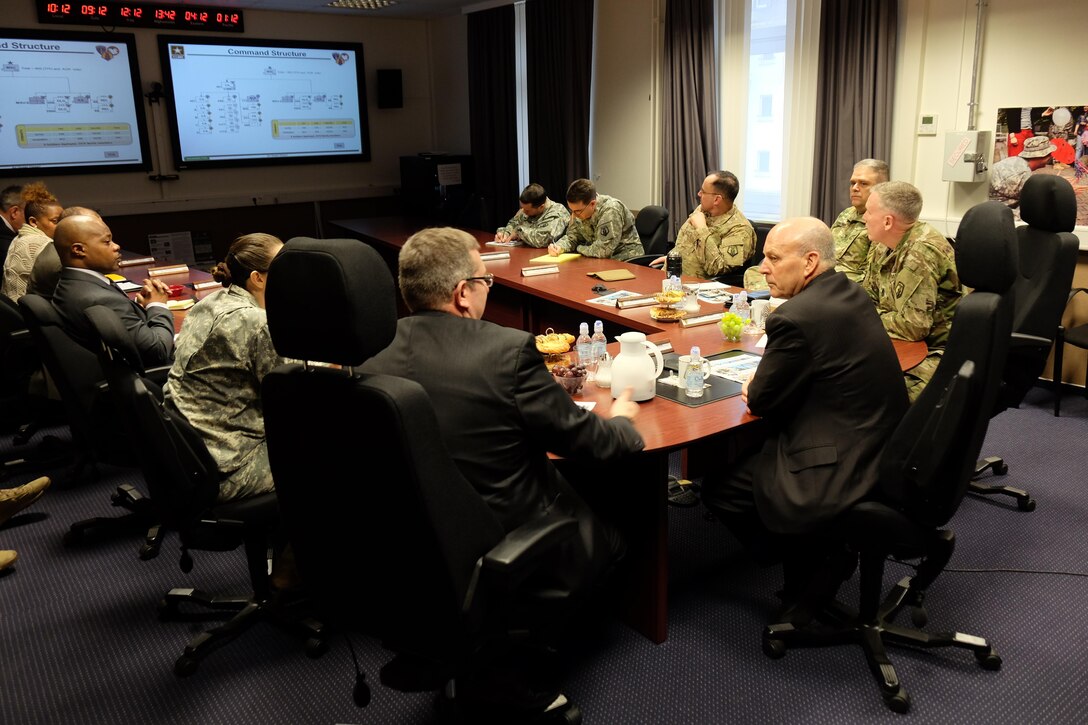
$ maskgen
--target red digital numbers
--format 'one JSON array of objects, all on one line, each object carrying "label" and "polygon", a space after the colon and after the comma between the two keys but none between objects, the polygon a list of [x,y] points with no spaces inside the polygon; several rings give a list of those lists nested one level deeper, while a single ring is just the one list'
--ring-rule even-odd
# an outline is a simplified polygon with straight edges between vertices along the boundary
[{"label": "red digital numbers", "polygon": [[71,5],[67,3],[48,3],[46,7],[47,12],[54,14],[60,14],[67,15],[71,13]]},{"label": "red digital numbers", "polygon": [[155,18],[158,20],[163,20],[176,21],[176,11],[171,10],[155,9]]},{"label": "red digital numbers", "polygon": [[218,24],[237,24],[238,20],[238,13],[216,13],[216,20]]},{"label": "red digital numbers", "polygon": [[81,14],[85,16],[94,17],[106,17],[108,14],[108,6],[102,5],[103,6],[87,5],[81,5]]}]

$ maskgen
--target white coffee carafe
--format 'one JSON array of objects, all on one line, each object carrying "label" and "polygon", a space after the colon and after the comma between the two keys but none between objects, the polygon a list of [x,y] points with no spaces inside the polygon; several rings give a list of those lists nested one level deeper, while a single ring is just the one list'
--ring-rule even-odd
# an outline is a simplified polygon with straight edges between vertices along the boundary
[{"label": "white coffee carafe", "polygon": [[[630,331],[615,338],[620,344],[620,352],[612,361],[612,394],[615,399],[628,387],[632,388],[632,400],[643,401],[653,398],[656,392],[656,381],[663,371],[663,359],[656,345],[647,341],[645,333]],[[651,358],[651,353],[656,359]]]}]

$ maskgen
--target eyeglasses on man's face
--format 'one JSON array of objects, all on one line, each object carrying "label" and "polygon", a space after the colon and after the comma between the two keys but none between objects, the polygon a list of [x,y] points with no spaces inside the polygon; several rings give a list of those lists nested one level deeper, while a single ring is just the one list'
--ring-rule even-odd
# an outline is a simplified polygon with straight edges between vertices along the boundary
[{"label": "eyeglasses on man's face", "polygon": [[720,195],[718,192],[711,190],[709,191],[701,189],[696,193],[700,196],[707,196],[707,195],[711,196]]},{"label": "eyeglasses on man's face", "polygon": [[482,282],[489,288],[493,287],[494,280],[494,274],[489,273],[484,275],[468,277],[463,280],[467,282],[478,281]]}]

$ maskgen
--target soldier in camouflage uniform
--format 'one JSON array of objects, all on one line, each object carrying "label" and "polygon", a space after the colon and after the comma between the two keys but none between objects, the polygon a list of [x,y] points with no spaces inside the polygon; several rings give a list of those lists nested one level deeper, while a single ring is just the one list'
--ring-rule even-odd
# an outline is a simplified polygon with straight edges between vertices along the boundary
[{"label": "soldier in camouflage uniform", "polygon": [[565,206],[549,199],[543,187],[535,183],[529,185],[524,189],[519,198],[521,209],[510,221],[507,225],[498,229],[495,236],[496,241],[504,242],[518,240],[529,246],[536,247],[546,247],[563,235],[569,222],[570,215]]},{"label": "soldier in camouflage uniform", "polygon": [[260,394],[262,377],[283,361],[272,345],[263,304],[268,267],[283,242],[268,234],[251,234],[239,238],[232,245],[226,261],[215,269],[215,277],[229,286],[199,301],[190,311],[178,337],[174,361],[165,389],[167,404],[178,412],[200,433],[223,475],[218,498],[220,502],[238,499],[271,491],[274,487],[268,459]]},{"label": "soldier in camouflage uniform", "polygon": [[[853,281],[861,283],[865,275],[870,243],[863,216],[872,185],[889,180],[889,165],[884,161],[870,158],[861,160],[855,164],[849,183],[849,193],[851,205],[840,213],[831,226],[836,252],[836,270],[842,272]],[[744,272],[744,287],[750,290],[761,290],[767,288],[766,282],[758,271],[758,267],[751,267]]]},{"label": "soldier in camouflage uniform", "polygon": [[927,223],[918,221],[923,199],[915,187],[905,182],[885,182],[872,187],[864,217],[869,237],[873,242],[863,286],[877,306],[878,313],[889,335],[897,339],[926,342],[929,352],[923,361],[904,373],[908,395],[912,403],[931,378],[939,362],[949,335],[955,310],[963,293],[956,269],[953,250],[943,235]]},{"label": "soldier in camouflage uniform", "polygon": [[[704,278],[711,278],[737,270],[752,256],[756,242],[755,230],[734,202],[739,190],[739,180],[729,171],[714,171],[705,178],[698,193],[700,203],[680,228],[675,245],[683,260],[682,274]],[[663,263],[666,258],[662,257],[651,264]]]},{"label": "soldier in camouflage uniform", "polygon": [[842,211],[831,226],[836,248],[836,270],[842,272],[853,281],[861,283],[865,275],[870,242],[863,217],[871,189],[874,185],[887,181],[889,177],[888,163],[874,159],[864,159],[856,164],[851,175],[849,190],[851,206]]},{"label": "soldier in camouflage uniform", "polygon": [[594,184],[589,179],[578,179],[571,183],[566,195],[567,204],[571,213],[571,219],[566,233],[547,248],[550,254],[555,255],[566,252],[576,252],[584,256],[625,260],[644,254],[644,250],[634,225],[634,216],[620,200],[596,192]]}]

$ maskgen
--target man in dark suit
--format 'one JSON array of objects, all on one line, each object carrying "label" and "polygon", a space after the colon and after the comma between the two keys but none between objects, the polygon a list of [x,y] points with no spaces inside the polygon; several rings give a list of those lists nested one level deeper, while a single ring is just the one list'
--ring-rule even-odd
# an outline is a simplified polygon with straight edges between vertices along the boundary
[{"label": "man in dark suit", "polygon": [[[642,450],[643,442],[633,424],[639,409],[628,390],[613,402],[606,418],[579,408],[549,372],[531,334],[481,320],[493,280],[480,257],[476,240],[465,232],[450,228],[432,228],[413,234],[399,253],[399,287],[412,316],[400,319],[393,343],[363,365],[363,371],[401,376],[419,382],[431,398],[446,447],[466,479],[472,483],[508,531],[526,521],[554,510],[572,515],[580,521],[581,540],[567,550],[553,571],[572,592],[590,589],[622,551],[622,540],[599,520],[550,461],[546,453],[605,461]],[[467,683],[459,681],[461,694],[485,709],[500,704],[529,709],[559,706],[563,699],[550,686],[525,686],[532,656],[524,653],[500,658]]]},{"label": "man in dark suit", "polygon": [[836,516],[867,495],[877,483],[879,453],[908,406],[897,356],[866,292],[835,269],[834,239],[828,227],[818,219],[806,218],[783,221],[769,232],[760,270],[766,277],[772,296],[789,299],[766,318],[767,345],[761,362],[741,393],[751,412],[762,417],[769,433],[761,446],[726,473],[706,477],[703,500],[760,559],[783,558],[787,597],[799,595],[814,583],[806,574],[825,563],[829,551],[807,536],[833,521]]},{"label": "man in dark suit", "polygon": [[121,257],[120,248],[113,240],[111,231],[101,218],[84,215],[78,215],[61,219],[54,233],[54,244],[63,266],[53,297],[53,303],[68,333],[77,341],[93,349],[95,337],[94,331],[83,310],[93,305],[103,305],[115,311],[131,335],[145,365],[149,367],[167,364],[173,359],[174,331],[173,316],[166,304],[169,297],[169,288],[159,280],[149,279],[133,301],[104,275],[118,271]]},{"label": "man in dark suit", "polygon": [[[399,286],[406,305],[414,314],[399,321],[395,341],[363,366],[364,371],[397,375],[420,382],[433,401],[446,445],[465,477],[472,482],[508,531],[564,499],[586,517],[585,533],[591,533],[592,516],[546,455],[550,451],[568,458],[612,459],[641,450],[643,443],[633,424],[639,408],[625,393],[612,404],[609,419],[580,409],[553,379],[536,348],[533,335],[481,320],[492,281],[479,254],[477,240],[461,230],[447,228],[421,230],[407,241],[399,254]],[[598,542],[588,535],[585,542],[591,550]]]}]

